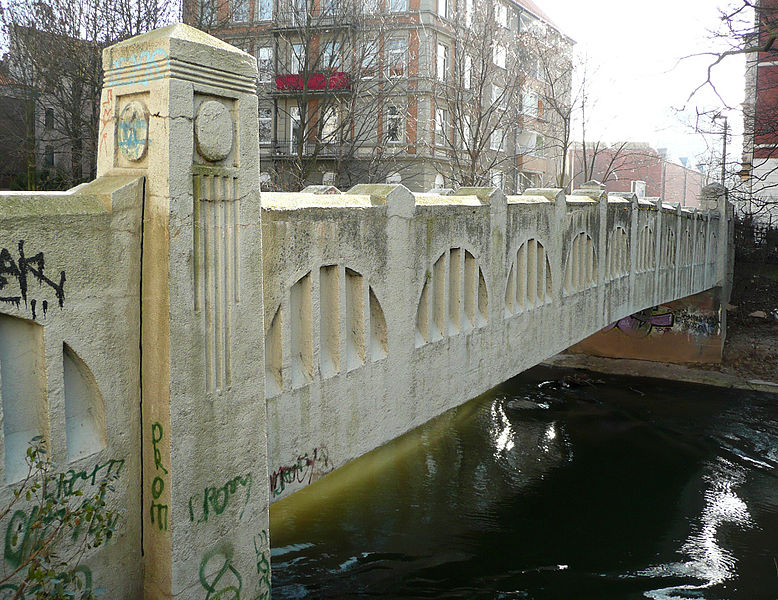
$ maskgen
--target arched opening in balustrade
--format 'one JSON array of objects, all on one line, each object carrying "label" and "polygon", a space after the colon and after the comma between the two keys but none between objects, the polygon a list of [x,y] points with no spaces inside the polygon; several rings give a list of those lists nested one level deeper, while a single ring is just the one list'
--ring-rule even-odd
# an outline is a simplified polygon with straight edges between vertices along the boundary
[{"label": "arched opening in balustrade", "polygon": [[580,232],[574,237],[569,250],[565,270],[564,290],[566,295],[571,295],[596,286],[597,259],[592,238],[587,232]]},{"label": "arched opening in balustrade", "polygon": [[506,315],[511,316],[550,303],[552,299],[552,279],[549,259],[544,245],[535,239],[530,239],[523,243],[511,258],[506,286],[505,299],[505,307]]},{"label": "arched opening in balustrade", "polygon": [[622,227],[618,225],[611,233],[609,241],[608,254],[608,276],[611,281],[628,275],[630,267],[629,260],[629,251],[628,236],[626,230]]},{"label": "arched opening in balustrade", "polygon": [[461,332],[467,332],[485,326],[488,320],[488,294],[483,272],[474,255],[464,248],[451,248],[441,254],[427,273],[426,279],[419,297],[417,309],[415,342],[416,348]]}]

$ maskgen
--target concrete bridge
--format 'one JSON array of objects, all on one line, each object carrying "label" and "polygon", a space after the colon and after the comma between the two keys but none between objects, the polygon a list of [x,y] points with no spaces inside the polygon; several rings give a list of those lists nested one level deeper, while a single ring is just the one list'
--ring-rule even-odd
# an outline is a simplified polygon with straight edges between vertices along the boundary
[{"label": "concrete bridge", "polygon": [[[64,193],[0,193],[0,388],[3,422],[0,500],[7,500],[24,473],[26,441],[41,434],[74,488],[88,490],[101,472],[120,475],[110,502],[124,510],[120,531],[108,545],[84,557],[89,584],[110,590],[111,598],[269,598],[270,582],[268,505],[323,475],[632,313],[704,292],[719,298],[726,290],[730,212],[722,187],[707,188],[704,212],[625,196],[609,197],[596,185],[565,196],[559,190],[539,189],[508,197],[496,189],[464,189],[448,196],[413,194],[399,185],[361,185],[345,193],[260,193],[255,58],[196,30],[178,25],[125,41],[105,50],[98,179]],[[5,567],[17,564],[25,549],[14,535],[5,535]],[[14,533],[25,516],[23,508],[2,526]]]}]

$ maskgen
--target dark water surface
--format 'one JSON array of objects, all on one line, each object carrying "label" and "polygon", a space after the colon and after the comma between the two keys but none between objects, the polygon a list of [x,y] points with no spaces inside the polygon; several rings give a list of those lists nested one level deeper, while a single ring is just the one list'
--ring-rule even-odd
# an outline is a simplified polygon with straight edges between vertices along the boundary
[{"label": "dark water surface", "polygon": [[536,368],[349,465],[271,508],[273,599],[299,598],[670,599],[778,599],[778,396],[648,380],[592,375],[594,383],[574,383],[568,371]]}]

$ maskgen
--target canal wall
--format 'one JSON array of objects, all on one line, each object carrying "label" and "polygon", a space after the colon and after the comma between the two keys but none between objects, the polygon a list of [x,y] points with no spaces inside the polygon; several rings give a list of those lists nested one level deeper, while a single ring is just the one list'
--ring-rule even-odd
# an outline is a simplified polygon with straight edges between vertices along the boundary
[{"label": "canal wall", "polygon": [[[597,183],[566,196],[558,190],[538,189],[510,197],[495,189],[463,189],[452,195],[413,194],[400,185],[362,185],[343,193],[259,194],[256,62],[252,56],[182,24],[124,41],[104,51],[97,180],[64,193],[0,193],[0,402],[3,422],[0,500],[10,501],[23,475],[26,440],[41,435],[58,469],[85,489],[109,471],[118,478],[106,501],[122,512],[116,534],[106,546],[84,552],[83,579],[119,598],[270,597],[269,503],[581,340],[610,323],[646,308],[726,285],[727,237],[731,214],[721,187],[706,190],[713,205],[705,212],[605,193]],[[25,500],[2,519],[6,570],[20,564],[35,545],[24,529]]]}]

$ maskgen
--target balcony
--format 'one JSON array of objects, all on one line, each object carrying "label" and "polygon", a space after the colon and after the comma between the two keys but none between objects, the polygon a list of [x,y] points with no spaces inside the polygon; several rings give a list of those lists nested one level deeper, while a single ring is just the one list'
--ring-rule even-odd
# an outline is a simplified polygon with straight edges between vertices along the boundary
[{"label": "balcony", "polygon": [[355,26],[356,16],[353,10],[343,10],[336,7],[321,9],[292,9],[278,12],[274,17],[272,28],[276,31],[300,31],[314,28],[333,29],[340,29]]},{"label": "balcony", "polygon": [[307,86],[303,74],[277,74],[275,77],[275,88],[274,93],[279,94],[291,94],[296,95],[305,90],[310,93],[345,92],[350,91],[352,82],[350,75],[345,72],[334,71],[329,73],[319,72],[311,73],[307,75]]},{"label": "balcony", "polygon": [[[305,157],[315,156],[323,159],[330,158],[343,157],[353,152],[354,142],[345,140],[341,141],[312,141],[305,141],[302,146],[302,155]],[[298,140],[294,139],[280,139],[273,142],[260,142],[260,148],[263,153],[267,153],[279,158],[288,157],[296,157],[299,151]]]}]

